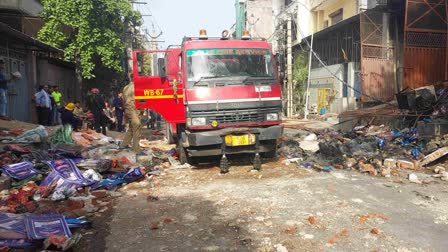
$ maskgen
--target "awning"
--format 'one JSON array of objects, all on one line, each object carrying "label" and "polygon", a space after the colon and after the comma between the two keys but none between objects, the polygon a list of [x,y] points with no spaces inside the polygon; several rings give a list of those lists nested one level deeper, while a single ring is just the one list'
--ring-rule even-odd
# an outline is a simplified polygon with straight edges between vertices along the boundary
[{"label": "awning", "polygon": [[0,34],[3,33],[8,35],[25,43],[26,45],[34,47],[45,50],[46,51],[60,53],[64,52],[62,50],[45,43],[38,40],[28,35],[10,27],[7,24],[0,22]]},{"label": "awning", "polygon": [[[343,27],[344,26],[349,25],[353,23],[358,22],[357,26],[358,25],[359,27],[360,14],[358,14],[356,15],[351,17],[347,19],[345,19],[333,25],[326,28],[315,33],[314,34],[314,39],[324,36],[326,36],[328,33]],[[302,39],[301,43],[305,43],[304,42],[305,39],[309,41],[311,40],[311,35],[308,36],[303,39]]]}]

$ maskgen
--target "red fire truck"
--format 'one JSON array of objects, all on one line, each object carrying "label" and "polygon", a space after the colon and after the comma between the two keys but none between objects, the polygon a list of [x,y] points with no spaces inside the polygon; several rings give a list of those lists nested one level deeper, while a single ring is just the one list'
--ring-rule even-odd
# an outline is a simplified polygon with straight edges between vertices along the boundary
[{"label": "red fire truck", "polygon": [[232,39],[227,36],[228,32],[224,31],[221,38],[208,38],[205,31],[201,30],[200,37],[184,37],[181,47],[170,47],[166,50],[148,51],[133,51],[133,77],[135,88],[135,101],[137,108],[144,108],[156,111],[164,118],[167,124],[167,137],[170,143],[176,142],[181,163],[191,163],[204,156],[221,156],[220,168],[222,173],[227,173],[230,165],[226,155],[240,153],[255,153],[253,164],[255,169],[261,169],[260,154],[269,157],[276,157],[277,139],[282,136],[283,130],[281,118],[282,104],[281,88],[275,60],[269,44],[264,40],[250,39],[247,32],[241,39]]}]

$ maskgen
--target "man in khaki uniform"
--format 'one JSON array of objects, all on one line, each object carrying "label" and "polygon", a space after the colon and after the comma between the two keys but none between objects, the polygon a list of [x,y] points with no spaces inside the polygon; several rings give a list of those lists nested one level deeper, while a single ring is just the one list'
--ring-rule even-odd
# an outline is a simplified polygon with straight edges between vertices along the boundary
[{"label": "man in khaki uniform", "polygon": [[131,80],[131,82],[123,88],[123,95],[124,113],[127,117],[129,122],[130,127],[126,133],[123,141],[120,146],[122,148],[126,147],[130,144],[132,139],[132,148],[135,153],[140,153],[140,149],[139,142],[141,134],[141,124],[139,116],[139,112],[135,106],[134,96],[135,98],[134,89],[134,84]]}]

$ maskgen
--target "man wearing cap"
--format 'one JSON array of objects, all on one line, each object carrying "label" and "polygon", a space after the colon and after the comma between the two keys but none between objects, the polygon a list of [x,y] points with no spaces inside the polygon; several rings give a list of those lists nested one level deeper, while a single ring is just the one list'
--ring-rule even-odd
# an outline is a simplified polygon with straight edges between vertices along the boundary
[{"label": "man wearing cap", "polygon": [[7,84],[9,82],[4,74],[5,65],[4,61],[0,59],[0,119],[6,120],[8,119],[7,114],[8,99],[7,90],[8,89]]},{"label": "man wearing cap", "polygon": [[81,127],[83,122],[74,116],[73,111],[75,108],[75,104],[70,102],[62,109],[61,116],[61,120],[63,125],[69,124],[72,126],[73,130],[75,130]]},{"label": "man wearing cap", "polygon": [[134,83],[131,80],[131,82],[123,88],[123,93],[124,113],[128,119],[130,123],[129,124],[129,128],[125,135],[124,139],[120,146],[121,148],[125,148],[130,144],[132,139],[132,149],[136,154],[140,153],[140,148],[139,144],[141,133],[141,124],[139,116],[139,112],[136,107],[135,104]]}]

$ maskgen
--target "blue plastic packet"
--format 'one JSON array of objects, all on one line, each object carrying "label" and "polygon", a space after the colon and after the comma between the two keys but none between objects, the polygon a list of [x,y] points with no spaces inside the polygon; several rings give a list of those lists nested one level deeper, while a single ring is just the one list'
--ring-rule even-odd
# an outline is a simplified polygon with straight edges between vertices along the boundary
[{"label": "blue plastic packet", "polygon": [[73,218],[65,217],[65,219],[69,228],[75,228],[86,227],[91,225],[91,222],[88,221],[82,218]]},{"label": "blue plastic packet", "polygon": [[307,169],[312,168],[312,164],[310,163],[305,163],[300,166]]},{"label": "blue plastic packet", "polygon": [[386,145],[386,140],[382,138],[376,138],[376,142],[379,149],[383,149]]},{"label": "blue plastic packet", "polygon": [[390,132],[394,138],[401,137],[403,135],[402,132],[401,132],[397,130],[391,130]]},{"label": "blue plastic packet", "polygon": [[333,167],[331,166],[324,166],[322,169],[322,170],[327,172],[331,171]]},{"label": "blue plastic packet", "polygon": [[418,148],[413,148],[411,151],[411,153],[415,160],[416,159],[420,156],[421,153]]}]

